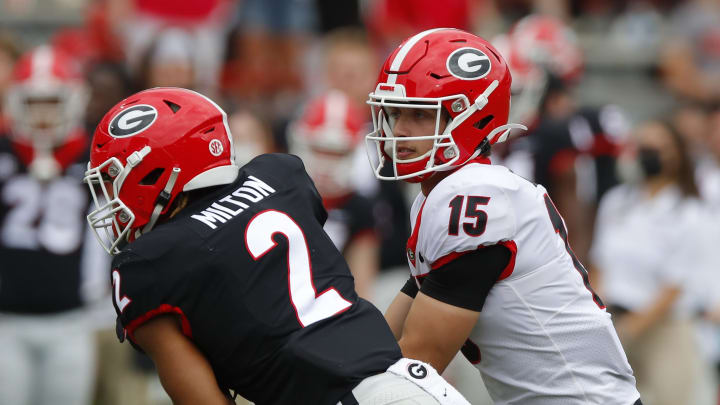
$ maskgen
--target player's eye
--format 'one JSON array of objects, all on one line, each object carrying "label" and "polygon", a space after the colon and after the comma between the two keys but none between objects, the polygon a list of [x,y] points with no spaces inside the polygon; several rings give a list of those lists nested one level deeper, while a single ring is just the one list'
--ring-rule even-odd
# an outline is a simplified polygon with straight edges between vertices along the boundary
[{"label": "player's eye", "polygon": [[423,110],[415,110],[413,114],[413,116],[417,119],[424,119],[429,117],[429,113]]},{"label": "player's eye", "polygon": [[400,109],[395,107],[393,107],[385,109],[385,113],[389,118],[393,119],[397,119],[400,115]]}]

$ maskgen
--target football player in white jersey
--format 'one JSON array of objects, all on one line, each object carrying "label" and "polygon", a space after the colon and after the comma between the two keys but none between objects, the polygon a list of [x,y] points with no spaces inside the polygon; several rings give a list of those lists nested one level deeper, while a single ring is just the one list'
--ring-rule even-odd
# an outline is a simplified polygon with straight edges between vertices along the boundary
[{"label": "football player in white jersey", "polygon": [[[488,157],[491,144],[504,141],[512,129],[524,127],[508,123],[511,77],[505,61],[486,40],[457,29],[431,29],[407,39],[389,56],[382,68],[375,91],[369,97],[375,130],[365,137],[377,155],[369,157],[377,178],[385,180],[404,180],[422,185],[411,211],[412,234],[406,247],[411,276],[385,315],[406,356],[425,360],[441,372],[459,350],[479,369],[495,404],[605,404],[629,405],[641,404],[633,375],[603,302],[590,288],[586,271],[569,246],[564,222],[544,188],[530,182],[500,166],[491,165]],[[380,175],[384,165],[392,167],[392,176]]]}]

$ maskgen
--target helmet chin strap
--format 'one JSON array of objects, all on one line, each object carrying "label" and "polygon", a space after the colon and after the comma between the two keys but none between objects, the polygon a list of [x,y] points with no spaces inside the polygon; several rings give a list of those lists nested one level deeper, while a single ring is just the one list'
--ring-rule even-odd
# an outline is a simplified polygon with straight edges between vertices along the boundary
[{"label": "helmet chin strap", "polygon": [[157,197],[156,204],[148,222],[141,230],[137,229],[135,233],[135,238],[137,238],[143,234],[150,231],[154,226],[158,219],[161,212],[169,202],[171,197],[170,193],[174,186],[181,170],[179,167],[174,167],[164,188]]},{"label": "helmet chin strap", "polygon": [[119,196],[119,192],[126,178],[131,170],[138,165],[151,150],[150,146],[144,146],[141,150],[134,152],[128,156],[126,160],[127,164],[123,168],[121,172],[113,183],[114,191],[113,189],[115,197]]},{"label": "helmet chin strap", "polygon": [[522,124],[513,123],[509,123],[497,127],[490,132],[486,138],[489,139],[491,144],[498,143],[506,141],[509,136],[510,132],[514,129],[519,129],[527,131],[527,127]]},{"label": "helmet chin strap", "polygon": [[[468,107],[465,111],[460,114],[453,120],[449,124],[445,129],[444,134],[448,134],[454,129],[464,122],[468,117],[485,107],[489,101],[489,97],[499,84],[498,80],[494,80],[481,95],[476,98],[473,104]],[[493,129],[485,138],[491,144],[506,141],[512,129],[517,129],[528,130],[525,125],[513,123],[507,123]],[[474,159],[482,153],[482,148],[478,148],[462,165]],[[449,167],[444,170],[449,170],[453,167]]]},{"label": "helmet chin strap", "polygon": [[489,97],[499,84],[498,80],[494,80],[486,89],[483,93],[479,95],[471,105],[464,111],[452,120],[444,132],[448,133],[453,130],[459,126],[469,117],[476,112],[480,110],[485,107],[489,101]]}]

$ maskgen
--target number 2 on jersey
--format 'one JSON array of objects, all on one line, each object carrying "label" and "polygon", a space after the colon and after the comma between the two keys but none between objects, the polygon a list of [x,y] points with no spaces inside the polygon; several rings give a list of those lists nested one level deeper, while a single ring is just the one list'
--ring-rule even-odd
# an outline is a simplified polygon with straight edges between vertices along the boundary
[{"label": "number 2 on jersey", "polygon": [[267,210],[258,214],[250,220],[245,233],[245,240],[247,249],[256,261],[261,259],[264,255],[278,245],[272,238],[277,233],[284,235],[288,241],[288,285],[291,303],[294,308],[298,321],[304,327],[339,313],[350,307],[352,303],[342,297],[333,286],[318,295],[312,279],[312,270],[307,242],[303,231],[295,221],[285,213],[273,210]]}]

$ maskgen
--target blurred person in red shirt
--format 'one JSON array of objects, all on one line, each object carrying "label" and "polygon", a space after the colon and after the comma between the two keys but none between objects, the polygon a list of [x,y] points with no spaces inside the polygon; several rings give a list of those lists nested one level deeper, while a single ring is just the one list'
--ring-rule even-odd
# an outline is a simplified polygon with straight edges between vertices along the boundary
[{"label": "blurred person in red shirt", "polygon": [[449,0],[442,2],[427,0],[377,0],[372,2],[366,16],[366,24],[379,52],[380,57],[384,58],[399,42],[417,32],[432,28],[443,27],[467,30],[471,28],[473,6],[480,2],[473,0]]},{"label": "blurred person in red shirt", "polygon": [[179,28],[187,34],[186,45],[192,48],[191,59],[195,89],[213,93],[218,89],[221,68],[225,49],[225,37],[236,2],[229,0],[197,0],[178,2],[166,0],[110,0],[113,14],[121,21],[114,23],[126,55],[128,66],[134,75],[140,68],[144,57],[160,33],[170,28]]}]

